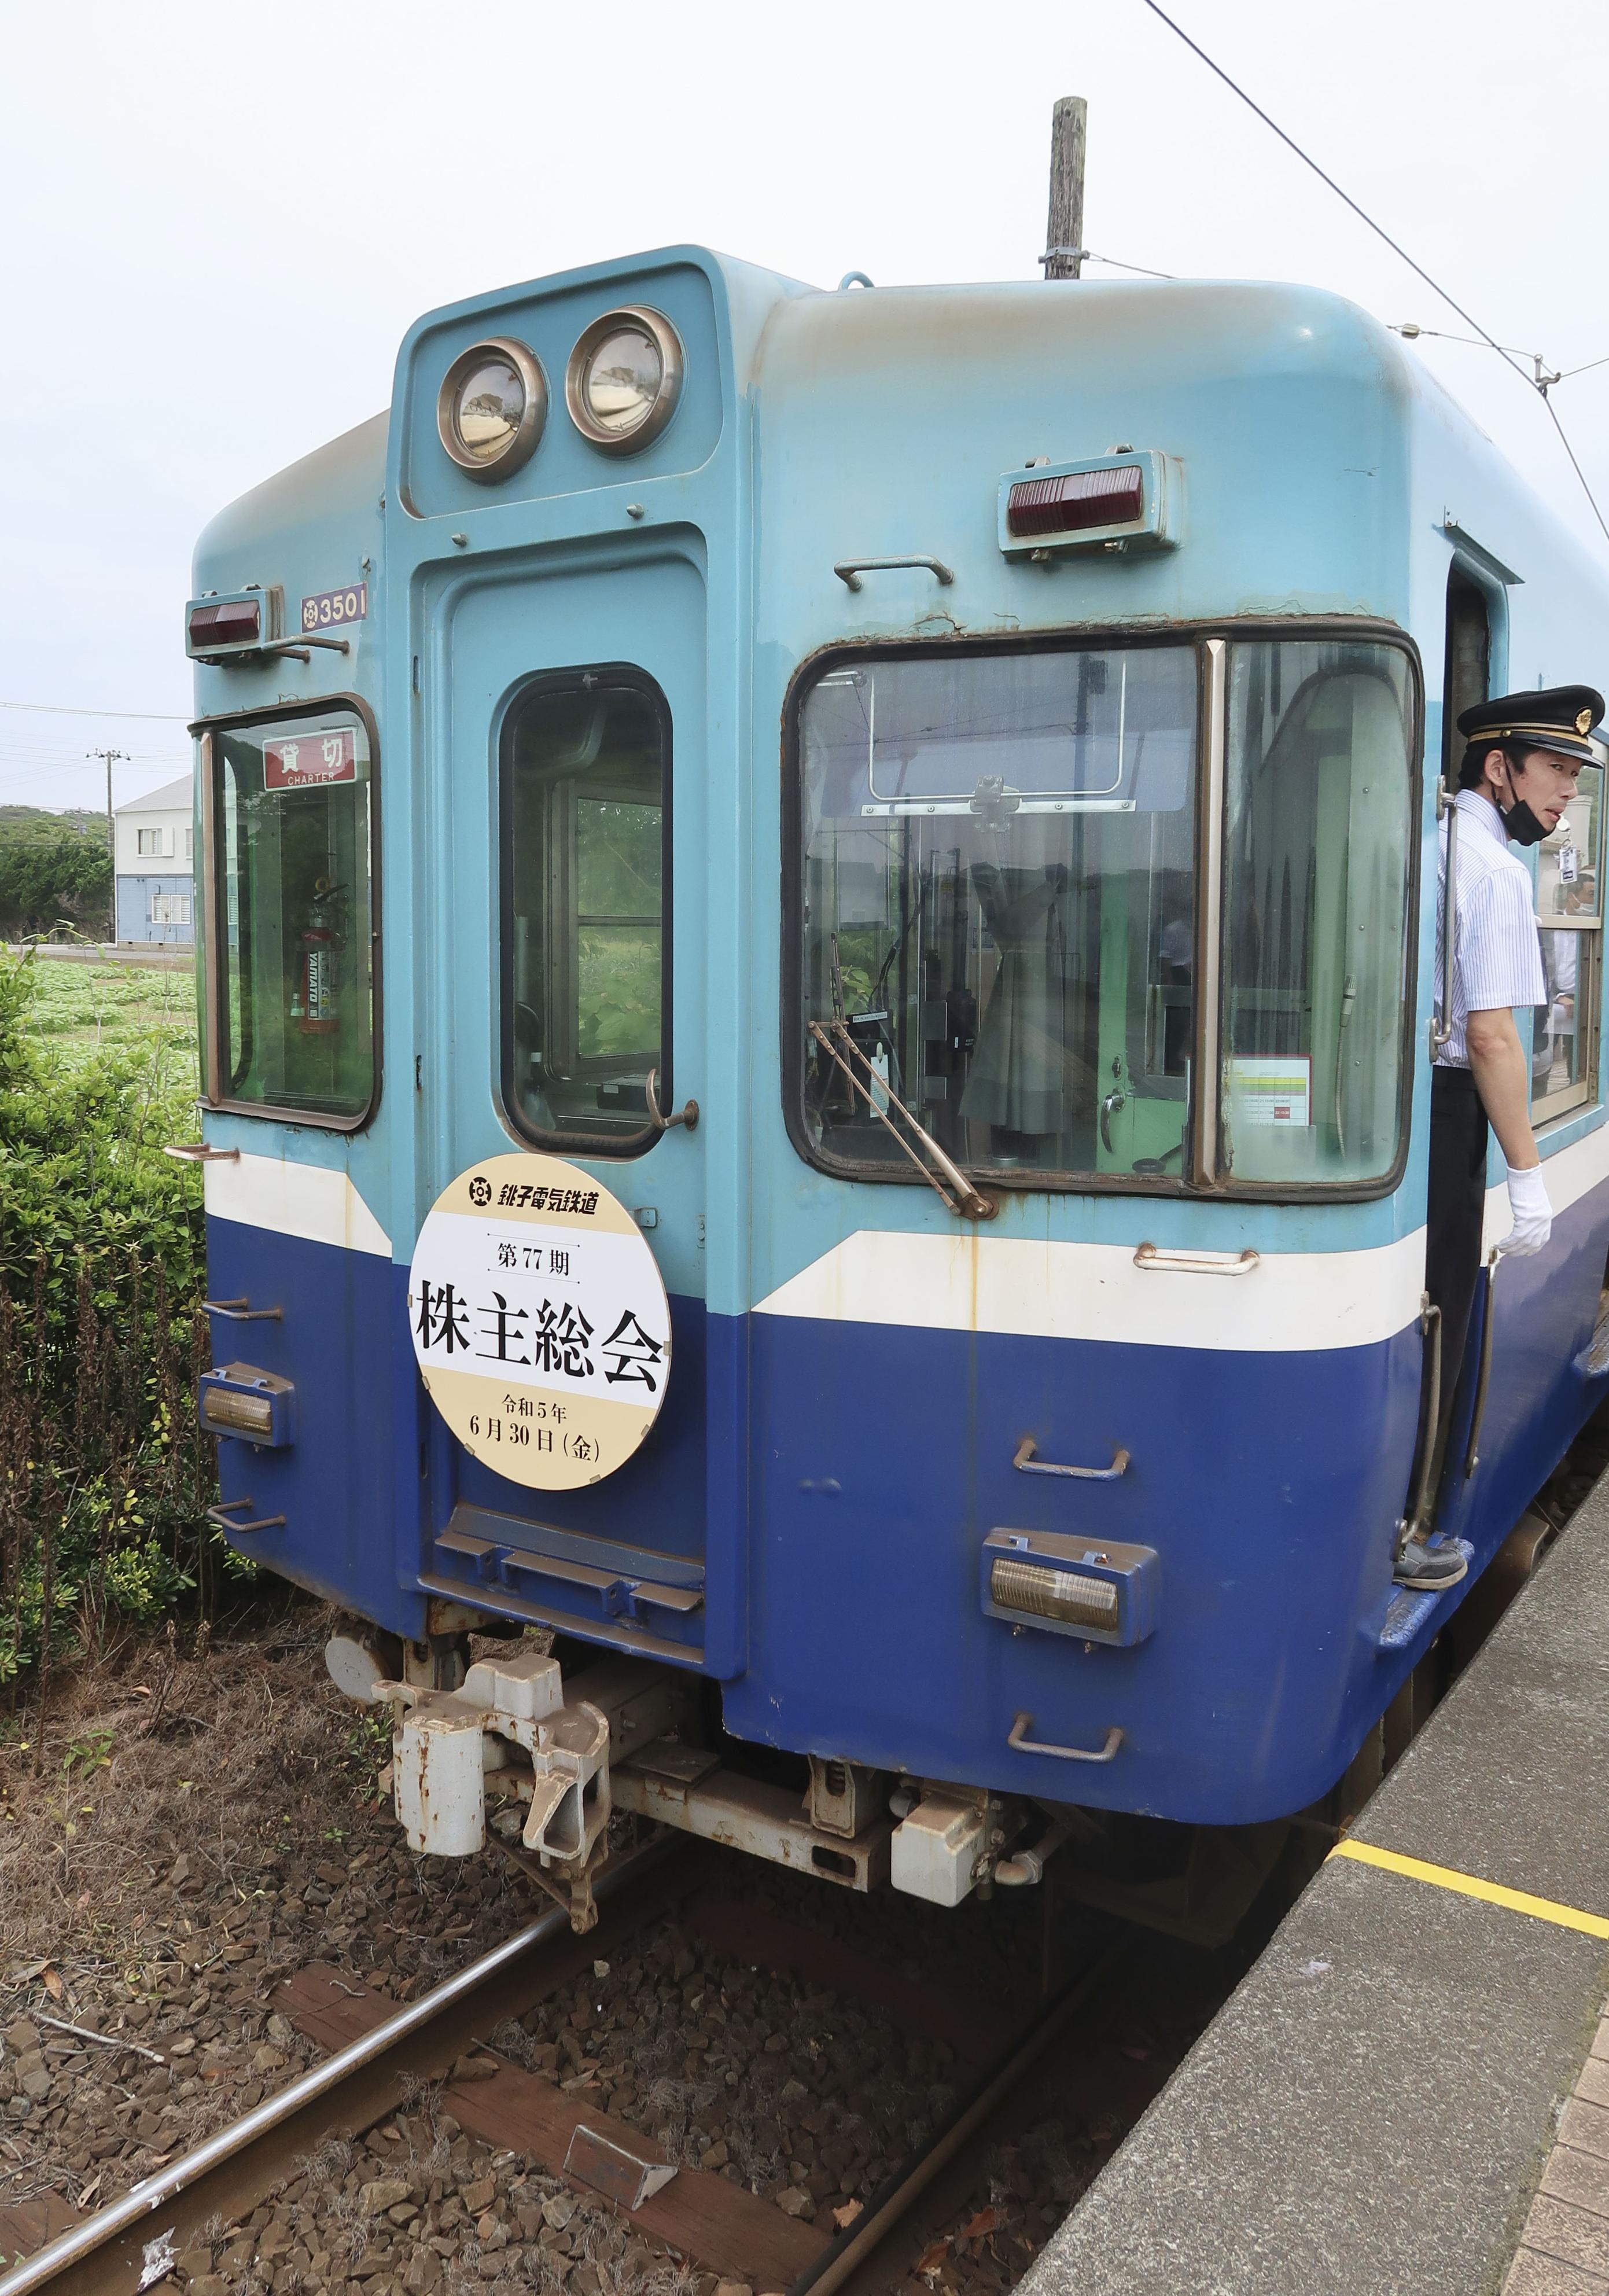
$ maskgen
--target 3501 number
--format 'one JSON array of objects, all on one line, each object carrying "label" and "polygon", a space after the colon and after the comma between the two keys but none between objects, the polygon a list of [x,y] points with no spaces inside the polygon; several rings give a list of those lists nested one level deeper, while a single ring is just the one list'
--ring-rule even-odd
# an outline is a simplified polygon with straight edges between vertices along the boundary
[{"label": "3501 number", "polygon": [[301,602],[301,628],[306,633],[366,619],[367,608],[366,582],[305,598]]}]

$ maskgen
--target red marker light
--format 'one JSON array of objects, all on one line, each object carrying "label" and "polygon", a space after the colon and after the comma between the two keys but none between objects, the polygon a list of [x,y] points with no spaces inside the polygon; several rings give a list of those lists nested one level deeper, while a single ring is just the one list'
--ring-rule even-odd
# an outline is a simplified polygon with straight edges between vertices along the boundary
[{"label": "red marker light", "polygon": [[257,601],[230,601],[193,608],[189,619],[189,642],[192,652],[201,652],[219,647],[259,643],[261,636],[260,606]]},{"label": "red marker light", "polygon": [[1014,538],[1048,537],[1125,524],[1142,519],[1144,508],[1144,467],[1137,463],[1048,478],[1020,480],[1010,486],[1006,520],[1007,530]]}]

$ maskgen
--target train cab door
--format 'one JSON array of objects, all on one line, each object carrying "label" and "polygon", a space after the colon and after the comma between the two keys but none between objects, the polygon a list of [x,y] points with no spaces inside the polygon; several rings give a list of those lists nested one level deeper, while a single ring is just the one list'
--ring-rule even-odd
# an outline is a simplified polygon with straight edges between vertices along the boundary
[{"label": "train cab door", "polygon": [[[624,1205],[658,1263],[670,1305],[671,1363],[652,1431],[619,1469],[582,1488],[548,1489],[501,1476],[456,1441],[434,1412],[427,1580],[439,1591],[495,1590],[494,1604],[618,1646],[697,1662],[705,1644],[705,1149],[725,1116],[704,1091],[707,817],[703,578],[692,560],[667,547],[628,565],[488,575],[443,603],[446,753],[438,783],[435,914],[453,922],[434,953],[439,1012],[429,1163],[420,1207],[478,1159],[524,1149],[577,1166]],[[700,1125],[660,1129],[651,1111],[671,1113],[698,1095]]]}]

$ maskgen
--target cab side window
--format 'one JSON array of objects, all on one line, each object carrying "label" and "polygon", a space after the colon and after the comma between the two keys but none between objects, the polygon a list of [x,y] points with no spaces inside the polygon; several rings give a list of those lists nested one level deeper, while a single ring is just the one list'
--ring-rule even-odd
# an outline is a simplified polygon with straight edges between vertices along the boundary
[{"label": "cab side window", "polygon": [[208,1028],[218,1054],[218,1100],[223,1103],[349,1130],[367,1119],[378,1088],[375,978],[377,952],[374,846],[374,762],[366,727],[355,714],[335,711],[216,734],[209,768],[214,922],[207,952],[212,1007]]},{"label": "cab side window", "polygon": [[1596,1099],[1601,1004],[1603,916],[1601,885],[1604,773],[1598,767],[1584,767],[1574,796],[1556,830],[1537,848],[1536,909],[1547,1001],[1533,1013],[1531,1041],[1531,1111],[1533,1122],[1539,1124]]}]

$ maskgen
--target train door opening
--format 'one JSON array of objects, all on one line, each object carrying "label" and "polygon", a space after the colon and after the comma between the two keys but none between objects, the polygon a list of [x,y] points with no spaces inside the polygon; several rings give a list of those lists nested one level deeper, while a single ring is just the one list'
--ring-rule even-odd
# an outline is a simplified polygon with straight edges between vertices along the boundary
[{"label": "train door opening", "polygon": [[699,1648],[706,1515],[705,1144],[726,1118],[704,1087],[698,1136],[666,1131],[654,1117],[704,1082],[708,833],[704,715],[705,603],[699,569],[670,554],[625,567],[516,574],[472,588],[453,615],[447,772],[465,824],[464,791],[485,790],[484,835],[456,834],[439,913],[455,919],[456,938],[438,957],[446,1037],[432,1064],[449,1086],[435,1112],[438,1186],[482,1156],[517,1146],[564,1162],[620,1200],[656,1258],[668,1295],[672,1345],[662,1406],[640,1448],[595,1482],[561,1489],[505,1479],[437,1425],[440,1478],[433,1501],[437,1559],[460,1553],[450,1539],[490,1542],[474,1568],[562,1626],[620,1641],[635,1586],[671,1589],[677,1601],[651,1631],[626,1635],[632,1647]]},{"label": "train door opening", "polygon": [[1490,616],[1485,592],[1456,564],[1449,569],[1447,596],[1443,686],[1441,772],[1445,787],[1453,788],[1464,746],[1457,724],[1459,714],[1487,699],[1490,690],[1491,636]]}]

